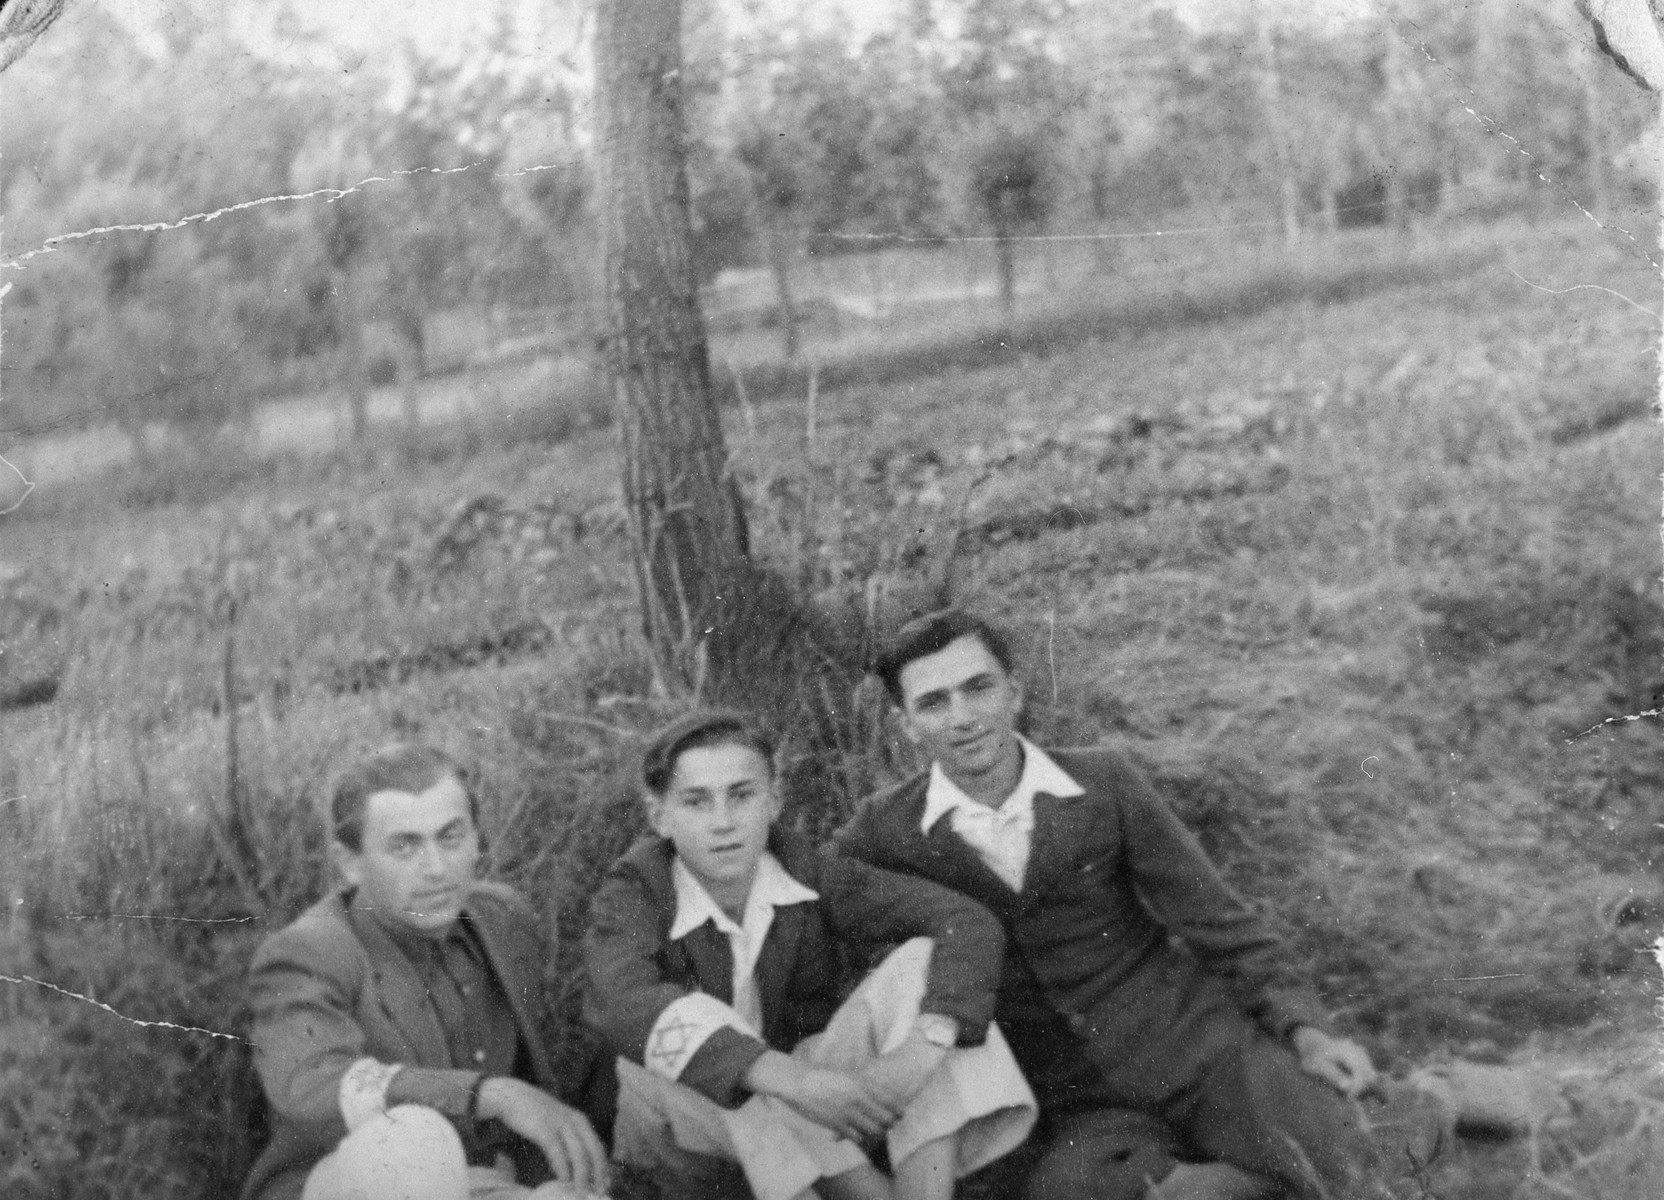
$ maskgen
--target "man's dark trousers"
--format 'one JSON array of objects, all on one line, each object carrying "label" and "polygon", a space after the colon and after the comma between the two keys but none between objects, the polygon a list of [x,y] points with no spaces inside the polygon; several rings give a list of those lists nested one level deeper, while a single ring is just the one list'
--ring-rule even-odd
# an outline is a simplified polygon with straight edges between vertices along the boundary
[{"label": "man's dark trousers", "polygon": [[1052,1018],[1012,1026],[1012,1006],[1001,1005],[1002,1027],[1039,1100],[1042,1117],[1027,1158],[1026,1200],[1138,1200],[1179,1161],[1222,1161],[1281,1184],[1290,1194],[1346,1200],[1362,1192],[1372,1152],[1347,1104],[1328,1086],[1300,1070],[1293,1054],[1242,1017],[1217,985],[1198,970],[1185,1021],[1167,1037],[1155,1036],[1111,1070],[1101,1069],[1089,1043]]}]

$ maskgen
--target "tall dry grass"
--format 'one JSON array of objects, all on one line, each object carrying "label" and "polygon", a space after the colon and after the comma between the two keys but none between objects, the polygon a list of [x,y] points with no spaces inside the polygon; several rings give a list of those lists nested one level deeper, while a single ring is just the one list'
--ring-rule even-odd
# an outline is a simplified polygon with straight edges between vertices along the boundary
[{"label": "tall dry grass", "polygon": [[[1646,498],[1658,474],[1656,439],[1644,423],[1560,438],[1645,381],[1650,328],[1594,293],[1554,300],[1470,260],[1457,280],[1380,274],[1395,287],[1334,291],[1333,271],[1303,291],[1283,272],[1188,264],[1185,282],[1208,317],[1167,316],[1076,337],[1065,314],[1019,358],[977,369],[976,333],[945,337],[907,385],[809,389],[735,408],[729,428],[760,551],[782,590],[759,602],[759,628],[811,597],[813,633],[785,668],[765,641],[750,693],[788,727],[796,820],[823,831],[871,786],[911,766],[851,668],[879,625],[950,594],[1010,621],[1028,650],[1032,731],[1049,740],[1121,739],[1140,755],[1239,883],[1272,903],[1344,1022],[1399,1067],[1437,1047],[1502,1057],[1631,1013],[1646,976],[1611,938],[1611,918],[1659,854],[1644,772],[1656,729],[1625,725],[1568,746],[1558,731],[1610,706],[1615,689],[1645,686],[1658,548]],[[431,739],[479,769],[491,870],[532,894],[564,938],[548,981],[572,1012],[576,945],[598,875],[640,825],[630,780],[636,735],[678,707],[738,684],[693,673],[672,688],[639,646],[608,437],[574,425],[572,440],[375,449],[151,495],[131,509],[57,496],[8,528],[8,553],[29,567],[11,593],[63,615],[25,636],[62,677],[52,707],[0,715],[0,870],[11,904],[0,952],[0,1073],[0,1194],[31,1198],[229,1194],[260,1134],[247,1066],[239,979],[253,946],[325,886],[319,809],[330,775],[351,756],[393,735]],[[1644,1081],[1618,1074],[1521,1160],[1433,1181],[1452,1200],[1548,1194],[1619,1200],[1657,1186]],[[1583,246],[1532,268],[1623,275]],[[1511,973],[1524,984],[1456,987],[1439,980]]]}]

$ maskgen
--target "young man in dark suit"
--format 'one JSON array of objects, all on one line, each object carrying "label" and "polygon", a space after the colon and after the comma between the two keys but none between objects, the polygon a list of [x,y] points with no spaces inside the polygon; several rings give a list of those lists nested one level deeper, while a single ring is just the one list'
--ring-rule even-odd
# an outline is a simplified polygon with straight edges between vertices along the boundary
[{"label": "young man in dark suit", "polygon": [[1342,1098],[1370,1088],[1375,1070],[1362,1047],[1326,1032],[1314,990],[1288,978],[1278,939],[1259,915],[1226,885],[1199,845],[1126,758],[1109,749],[1044,752],[1015,731],[1024,696],[1003,637],[986,623],[957,610],[945,610],[904,625],[875,667],[893,702],[903,731],[932,761],[928,771],[868,800],[838,838],[842,852],[884,868],[929,878],[978,899],[1004,922],[1007,946],[996,1016],[1041,1104],[1040,1154],[1026,1186],[1028,1200],[1242,1200],[1279,1195],[1346,1198],[1365,1194],[1371,1153]]},{"label": "young man in dark suit", "polygon": [[[776,821],[783,803],[772,740],[740,713],[711,709],[672,723],[651,740],[643,759],[644,796],[652,830],[614,864],[595,899],[587,945],[586,1016],[617,1052],[620,1093],[613,1139],[618,1160],[650,1175],[663,1197],[779,1200],[946,1200],[955,1180],[1020,1145],[1034,1122],[1034,1098],[990,1020],[1003,945],[998,924],[981,906],[948,889],[839,858]],[[900,942],[846,999],[846,972],[871,951]],[[869,1162],[867,1153],[878,1140],[887,1145],[889,1174]]]},{"label": "young man in dark suit", "polygon": [[541,1039],[546,1017],[541,981],[549,946],[528,903],[507,887],[475,879],[480,849],[476,804],[454,762],[432,749],[397,744],[349,769],[334,791],[332,857],[345,884],[260,945],[249,972],[255,1061],[272,1115],[272,1138],[247,1180],[242,1200],[361,1200],[366,1196],[437,1200],[573,1200],[608,1187],[606,1154],[585,1115],[555,1098],[557,1081]]}]

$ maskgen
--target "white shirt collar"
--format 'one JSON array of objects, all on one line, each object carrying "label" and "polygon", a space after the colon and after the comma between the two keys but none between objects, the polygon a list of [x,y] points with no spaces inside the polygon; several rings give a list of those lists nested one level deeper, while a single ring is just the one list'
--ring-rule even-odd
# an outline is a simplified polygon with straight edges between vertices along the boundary
[{"label": "white shirt collar", "polygon": [[771,852],[765,852],[758,863],[757,872],[748,896],[743,925],[735,923],[719,906],[679,857],[673,861],[671,873],[677,904],[669,935],[672,940],[680,939],[707,921],[713,922],[719,931],[730,935],[744,933],[744,926],[755,926],[753,914],[772,913],[774,908],[818,900],[819,894],[790,875]]},{"label": "white shirt collar", "polygon": [[[1060,798],[1084,796],[1084,789],[1052,759],[1026,738],[1016,735],[1023,752],[1023,769],[1015,789],[998,807],[998,811],[1022,812],[1030,809],[1035,796],[1042,793]],[[973,812],[990,812],[988,807],[972,799],[946,775],[939,763],[933,763],[926,791],[926,801],[920,828],[926,834],[942,816],[957,809]]]}]

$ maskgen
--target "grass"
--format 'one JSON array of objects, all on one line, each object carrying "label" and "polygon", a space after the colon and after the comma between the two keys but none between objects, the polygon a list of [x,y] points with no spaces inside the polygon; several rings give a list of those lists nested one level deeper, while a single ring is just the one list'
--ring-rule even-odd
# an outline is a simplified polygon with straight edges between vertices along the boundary
[{"label": "grass", "polygon": [[[1644,420],[1657,327],[1631,307],[1577,283],[1656,295],[1653,268],[1587,226],[1488,235],[1484,254],[1423,244],[1404,267],[1382,247],[1295,271],[1238,257],[1153,265],[1140,294],[1057,303],[1016,347],[984,356],[976,326],[886,334],[896,364],[821,373],[811,422],[800,390],[731,411],[729,435],[761,551],[847,641],[944,589],[1014,625],[1028,653],[1031,729],[1052,741],[1120,740],[1141,757],[1240,886],[1269,902],[1346,1027],[1397,1070],[1439,1053],[1540,1064],[1581,1106],[1533,1143],[1467,1151],[1435,1169],[1429,1192],[1453,1200],[1657,1195],[1656,972],[1638,950],[1664,847],[1656,822],[1658,725],[1648,719],[1588,728],[1647,707],[1664,680],[1656,508],[1659,436]],[[52,704],[0,714],[0,873],[9,894],[0,961],[0,995],[0,1194],[25,1198],[228,1194],[252,1149],[238,981],[251,949],[322,887],[319,805],[332,770],[389,735],[427,737],[480,768],[493,870],[531,893],[564,936],[548,982],[569,1002],[588,892],[638,821],[628,781],[635,735],[688,698],[664,694],[639,648],[610,431],[564,418],[536,439],[457,425],[410,443],[316,457],[212,461],[168,483],[119,471],[93,488],[39,494],[5,525],[4,657],[59,678]],[[818,707],[844,719],[796,742],[801,821],[824,829],[867,787],[910,766],[869,690],[826,675]]]}]

